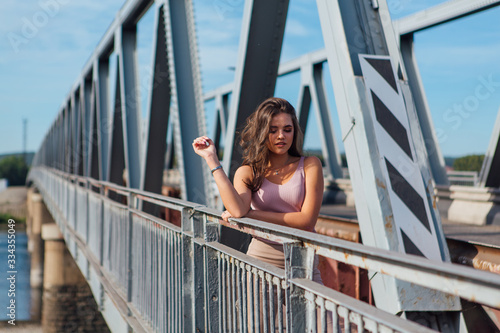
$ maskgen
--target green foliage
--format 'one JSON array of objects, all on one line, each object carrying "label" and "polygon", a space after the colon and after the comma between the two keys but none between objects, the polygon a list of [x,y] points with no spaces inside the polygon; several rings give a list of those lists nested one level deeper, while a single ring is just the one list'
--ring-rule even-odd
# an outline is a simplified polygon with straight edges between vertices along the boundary
[{"label": "green foliage", "polygon": [[26,178],[28,171],[28,167],[25,162],[22,156],[10,156],[0,160],[0,178],[4,178],[8,179],[9,186],[14,186],[25,185]]},{"label": "green foliage", "polygon": [[484,157],[484,155],[470,155],[466,156],[455,159],[453,166],[456,171],[475,171],[480,172],[483,163]]},{"label": "green foliage", "polygon": [[16,224],[20,224],[25,222],[25,219],[23,218],[19,218],[15,217],[10,214],[6,213],[0,213],[0,225],[3,224],[8,224],[8,220],[12,218],[15,222],[16,220]]}]

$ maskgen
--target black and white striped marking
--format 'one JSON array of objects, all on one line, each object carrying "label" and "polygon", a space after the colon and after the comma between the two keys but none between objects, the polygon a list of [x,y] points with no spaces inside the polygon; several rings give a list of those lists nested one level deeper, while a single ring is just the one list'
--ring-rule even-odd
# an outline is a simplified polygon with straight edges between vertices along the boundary
[{"label": "black and white striped marking", "polygon": [[427,258],[442,261],[441,253],[432,218],[423,180],[419,167],[415,160],[415,148],[411,136],[407,113],[404,101],[396,74],[389,57],[382,56],[360,55],[360,61],[367,92],[368,102],[373,121],[376,143],[380,156],[381,168],[385,177],[394,219],[395,228],[386,232],[396,232],[401,252],[422,256]]}]

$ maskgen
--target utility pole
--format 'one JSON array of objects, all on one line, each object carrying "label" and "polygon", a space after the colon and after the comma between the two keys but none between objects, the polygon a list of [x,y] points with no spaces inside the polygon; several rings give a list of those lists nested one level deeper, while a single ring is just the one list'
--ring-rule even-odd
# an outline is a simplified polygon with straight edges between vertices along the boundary
[{"label": "utility pole", "polygon": [[25,117],[23,120],[23,158],[26,165],[27,163],[27,120]]}]

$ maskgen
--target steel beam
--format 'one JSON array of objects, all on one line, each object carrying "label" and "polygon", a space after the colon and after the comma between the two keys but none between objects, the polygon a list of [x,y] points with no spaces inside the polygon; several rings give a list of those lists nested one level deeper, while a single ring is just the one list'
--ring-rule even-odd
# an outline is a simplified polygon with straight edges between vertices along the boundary
[{"label": "steel beam", "polygon": [[297,105],[299,112],[298,116],[300,125],[305,135],[307,128],[307,122],[309,114],[311,102],[313,103],[319,130],[320,139],[322,144],[322,152],[326,165],[326,169],[329,176],[335,178],[343,178],[340,162],[340,156],[335,139],[330,110],[328,104],[322,75],[323,71],[323,63],[313,64],[309,61],[301,65],[301,87],[299,93],[299,97]]},{"label": "steel beam", "polygon": [[500,110],[499,110],[495,124],[492,133],[489,145],[485,155],[479,178],[480,187],[487,187],[500,188],[500,173],[497,171],[500,170]]},{"label": "steel beam", "polygon": [[110,182],[121,185],[123,185],[123,173],[125,168],[124,139],[123,134],[122,109],[120,79],[120,69],[117,63],[116,78],[115,77],[116,87],[114,101],[114,108],[111,117],[111,130],[109,140],[110,145],[109,148],[110,149],[108,163],[109,166],[107,178]]},{"label": "steel beam", "polygon": [[81,89],[82,96],[81,100],[82,104],[82,137],[81,135],[82,143],[82,149],[83,175],[87,177],[91,176],[90,175],[89,166],[90,146],[89,148],[90,128],[90,121],[92,94],[92,81],[84,77],[81,84],[82,90]]},{"label": "steel beam", "polygon": [[224,164],[225,169],[231,179],[242,161],[242,153],[236,138],[236,133],[241,131],[248,117],[262,101],[274,94],[282,45],[289,2],[288,0],[277,1],[257,0],[247,0],[245,5],[242,23],[242,30],[238,54],[230,113],[228,123],[227,135],[225,139]]},{"label": "steel beam", "polygon": [[70,156],[71,154],[71,143],[70,120],[70,108],[69,103],[66,103],[66,104],[63,110],[64,128],[64,168],[64,172],[68,173],[70,172],[71,164]]},{"label": "steel beam", "polygon": [[209,169],[205,167],[201,158],[193,153],[191,144],[194,138],[206,133],[200,71],[198,61],[198,52],[196,42],[193,8],[192,0],[176,1],[165,2],[164,9],[167,45],[167,50],[171,64],[170,68],[170,90],[172,98],[172,110],[173,115],[175,152],[177,157],[181,177],[181,194],[183,199],[213,206]]},{"label": "steel beam", "polygon": [[76,103],[77,103],[76,99],[77,93],[73,91],[70,97],[70,106],[71,114],[70,112],[71,117],[70,121],[71,131],[71,151],[70,162],[71,166],[70,171],[71,174],[76,174],[77,170],[77,156],[78,152],[77,148],[78,130],[78,114],[79,110]]},{"label": "steel beam", "polygon": [[76,162],[75,174],[78,175],[83,176],[83,151],[84,153],[82,140],[83,134],[83,112],[82,103],[81,90],[79,87],[75,92],[75,99],[76,123],[76,139],[75,143],[76,159],[75,164]]},{"label": "steel beam", "polygon": [[401,36],[400,45],[401,52],[408,78],[408,82],[412,95],[425,144],[425,150],[434,181],[439,185],[449,185],[448,177],[445,168],[445,163],[434,128],[433,122],[422,82],[413,49],[413,35],[410,34]]},{"label": "steel beam", "polygon": [[62,165],[63,167],[63,158],[64,140],[62,124],[62,114],[63,113],[59,112],[56,122],[56,135],[57,137],[55,142],[56,150],[56,168],[62,171],[63,170]]},{"label": "steel beam", "polygon": [[101,179],[100,170],[99,147],[99,142],[98,121],[97,109],[96,92],[96,81],[92,80],[91,106],[89,120],[89,134],[87,143],[88,145],[88,168],[90,177],[96,179]]},{"label": "steel beam", "polygon": [[141,131],[140,102],[140,91],[138,91],[137,54],[137,29],[135,25],[129,26],[124,25],[116,31],[115,44],[118,55],[118,62],[120,70],[120,81],[119,81],[121,96],[120,94],[121,103],[123,130],[123,135],[125,158],[126,178],[127,186],[134,188],[139,188],[141,172],[140,167]]},{"label": "steel beam", "polygon": [[215,109],[213,135],[213,139],[216,149],[219,151],[221,147],[221,143],[227,134],[226,129],[227,131],[227,119],[229,111],[229,94],[228,93],[224,94],[220,94],[215,97]]},{"label": "steel beam", "polygon": [[109,101],[109,92],[108,88],[109,84],[109,58],[107,57],[94,61],[94,76],[96,79],[96,109],[97,131],[97,135],[99,155],[99,174],[101,180],[107,181],[108,171],[109,138],[110,124],[108,105]]},{"label": "steel beam", "polygon": [[148,115],[143,153],[146,155],[141,159],[141,189],[153,193],[161,193],[163,181],[163,173],[165,165],[166,139],[171,102],[169,78],[169,72],[168,57],[167,53],[165,21],[162,7],[157,7],[155,10],[154,36],[152,69],[153,75],[151,76]]},{"label": "steel beam", "polygon": [[167,130],[167,143],[165,155],[165,165],[166,169],[171,169],[174,167],[175,151],[174,147],[175,145],[175,140],[173,130],[172,121],[169,121],[170,125]]},{"label": "steel beam", "polygon": [[416,32],[436,26],[466,16],[500,5],[500,0],[452,0],[408,16],[394,22],[394,29],[401,35],[412,34]]},{"label": "steel beam", "polygon": [[[317,0],[318,8],[344,141],[356,202],[364,204],[356,205],[364,244],[395,251],[423,255],[438,260],[450,261],[442,232],[435,231],[441,229],[439,214],[432,206],[433,189],[426,163],[418,160],[419,152],[424,149],[422,137],[414,123],[415,117],[410,90],[399,88],[406,83],[396,39],[390,23],[386,18],[390,17],[385,1],[370,2],[357,0],[350,2]],[[448,310],[460,308],[457,300],[450,300],[443,295],[390,278],[376,277],[372,280],[377,306],[391,312],[431,310]],[[408,230],[417,230],[418,223],[403,225],[412,215],[421,212],[429,225],[430,233],[424,236]],[[402,200],[417,192],[418,209],[414,209],[413,204]],[[394,126],[398,141],[390,137],[391,131],[383,130],[380,124]],[[386,107],[380,107],[370,89],[374,89]],[[407,149],[391,149],[394,141],[398,142]],[[422,244],[434,244],[431,251]],[[419,302],[409,302],[409,300],[419,296]],[[363,53],[377,56],[366,59]],[[389,55],[393,65],[385,62]],[[377,117],[373,114],[374,102]],[[391,156],[386,155],[383,151],[389,151]],[[413,162],[406,164],[408,158]]]}]

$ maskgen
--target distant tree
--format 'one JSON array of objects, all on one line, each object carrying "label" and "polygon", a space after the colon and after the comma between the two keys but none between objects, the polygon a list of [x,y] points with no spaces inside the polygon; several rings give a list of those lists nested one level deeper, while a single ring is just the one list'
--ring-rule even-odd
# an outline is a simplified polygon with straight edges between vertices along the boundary
[{"label": "distant tree", "polygon": [[480,172],[483,163],[484,157],[484,155],[470,155],[462,157],[455,159],[455,160],[453,164],[453,168],[457,171],[475,171]]},{"label": "distant tree", "polygon": [[0,160],[0,178],[4,178],[8,179],[9,186],[14,186],[25,185],[26,178],[28,170],[28,167],[25,162],[22,156],[11,156]]},{"label": "distant tree", "polygon": [[341,165],[343,168],[347,168],[348,167],[347,162],[346,154],[344,153],[342,153],[341,156]]}]

